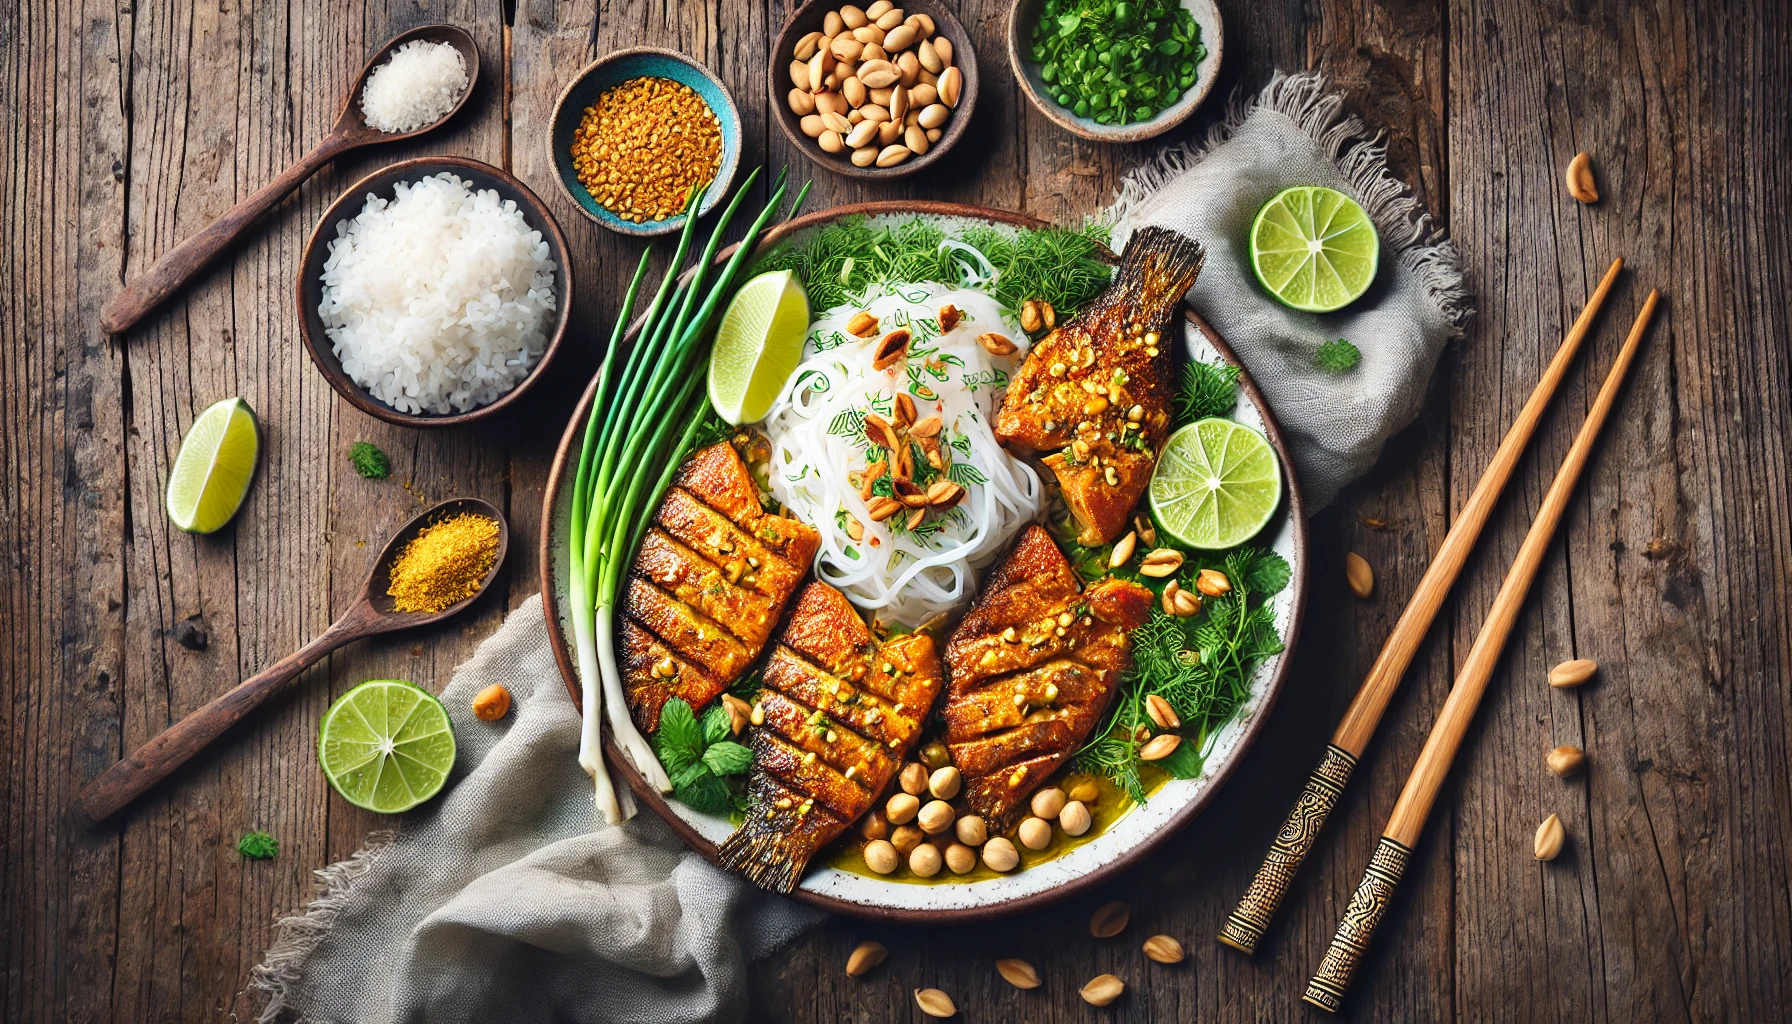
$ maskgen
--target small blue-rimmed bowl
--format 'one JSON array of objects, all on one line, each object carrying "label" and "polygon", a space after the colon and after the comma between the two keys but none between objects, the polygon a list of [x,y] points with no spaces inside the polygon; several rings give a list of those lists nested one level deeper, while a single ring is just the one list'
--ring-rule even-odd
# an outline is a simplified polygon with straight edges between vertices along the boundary
[{"label": "small blue-rimmed bowl", "polygon": [[676,51],[648,46],[620,50],[599,58],[580,71],[561,93],[554,108],[548,140],[551,155],[564,191],[584,215],[600,225],[623,234],[645,237],[671,233],[683,229],[683,214],[658,221],[632,222],[602,207],[581,184],[572,162],[571,141],[585,113],[608,88],[639,77],[656,77],[674,80],[694,90],[716,115],[723,141],[720,168],[699,203],[698,215],[707,214],[726,193],[739,166],[741,143],[740,116],[728,91],[718,79],[693,59]]}]

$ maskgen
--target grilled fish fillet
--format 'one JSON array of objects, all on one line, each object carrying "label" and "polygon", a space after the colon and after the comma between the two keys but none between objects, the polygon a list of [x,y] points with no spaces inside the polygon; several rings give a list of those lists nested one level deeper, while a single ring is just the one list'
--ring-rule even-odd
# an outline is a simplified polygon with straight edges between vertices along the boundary
[{"label": "grilled fish fillet", "polygon": [[753,763],[747,782],[749,804],[743,825],[720,847],[721,864],[767,889],[785,894],[793,889],[814,854],[845,831],[881,795],[920,736],[922,725],[941,689],[941,668],[932,638],[919,634],[901,635],[880,646],[840,590],[814,581],[804,589],[763,672],[764,687],[754,706]]},{"label": "grilled fish fillet", "polygon": [[720,443],[695,452],[680,469],[641,545],[623,595],[619,651],[627,700],[636,724],[646,732],[656,731],[662,706],[675,695],[699,710],[740,677],[761,652],[789,599],[807,572],[819,545],[818,533],[804,523],[764,512],[745,462],[730,444]]},{"label": "grilled fish fillet", "polygon": [[1078,543],[1092,547],[1110,542],[1122,532],[1149,479],[1169,430],[1174,386],[1170,321],[1180,301],[1203,267],[1204,249],[1198,242],[1165,228],[1145,227],[1131,235],[1114,280],[1100,296],[1034,346],[1012,380],[994,429],[998,440],[1053,454],[1043,459],[1057,477],[1064,498],[1081,526]]},{"label": "grilled fish fillet", "polygon": [[1044,527],[1031,526],[1007,558],[986,582],[984,593],[950,637],[945,653],[951,682],[943,710],[951,759],[964,777],[964,800],[991,825],[991,835],[1008,829],[1030,794],[1073,754],[1106,713],[1122,673],[1131,664],[1128,631],[1145,623],[1153,603],[1152,591],[1131,581],[1108,578],[1081,590],[1075,573]]}]

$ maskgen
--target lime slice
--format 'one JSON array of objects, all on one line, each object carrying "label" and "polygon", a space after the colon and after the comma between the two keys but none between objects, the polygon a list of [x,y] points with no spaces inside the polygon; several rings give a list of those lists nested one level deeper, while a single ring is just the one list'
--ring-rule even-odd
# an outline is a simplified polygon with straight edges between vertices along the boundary
[{"label": "lime slice", "polygon": [[355,687],[334,702],[323,717],[319,742],[319,759],[330,785],[350,804],[380,813],[395,813],[407,810],[436,795],[443,787],[455,760],[456,744],[446,709],[436,697],[408,681],[372,680]]},{"label": "lime slice", "polygon": [[723,419],[734,425],[757,421],[770,412],[789,377],[800,361],[811,315],[804,287],[792,271],[776,271],[758,275],[741,287],[730,302],[717,333],[709,366],[708,391],[712,405]]},{"label": "lime slice", "polygon": [[1225,418],[1205,418],[1178,430],[1170,436],[1149,485],[1149,503],[1159,525],[1184,547],[1205,550],[1224,550],[1248,541],[1267,525],[1279,505],[1282,487],[1279,459],[1273,447],[1260,432]]},{"label": "lime slice", "polygon": [[259,435],[253,411],[241,398],[232,398],[215,403],[202,412],[185,436],[169,474],[166,505],[171,520],[182,531],[204,534],[214,532],[227,524],[238,510],[251,483],[259,453]]},{"label": "lime slice", "polygon": [[1282,190],[1259,210],[1249,232],[1253,269],[1260,283],[1286,306],[1309,312],[1331,312],[1345,307],[1363,295],[1372,283],[1378,267],[1379,245],[1376,229],[1363,208],[1346,194],[1327,187],[1299,186]]}]

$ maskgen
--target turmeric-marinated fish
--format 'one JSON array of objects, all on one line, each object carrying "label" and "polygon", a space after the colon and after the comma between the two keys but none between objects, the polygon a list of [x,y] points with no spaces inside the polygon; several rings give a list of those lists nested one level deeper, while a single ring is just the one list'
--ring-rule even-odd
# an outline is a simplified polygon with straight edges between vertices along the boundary
[{"label": "turmeric-marinated fish", "polygon": [[791,892],[814,854],[845,831],[881,795],[915,743],[941,686],[941,670],[933,639],[921,634],[900,635],[880,645],[842,593],[825,583],[813,582],[804,589],[763,671],[764,687],[753,704],[751,744],[754,758],[747,780],[748,805],[743,825],[720,846],[720,863],[764,888],[783,893]]},{"label": "turmeric-marinated fish", "polygon": [[745,462],[730,444],[721,443],[696,451],[679,471],[640,547],[623,598],[618,642],[627,699],[637,726],[648,732],[656,731],[662,705],[676,695],[698,710],[741,677],[763,649],[788,600],[806,574],[820,542],[817,533],[804,523],[764,512]]},{"label": "turmeric-marinated fish", "polygon": [[1171,320],[1182,297],[1198,276],[1205,258],[1201,244],[1164,228],[1144,227],[1131,236],[1112,284],[1073,318],[1036,343],[1013,378],[995,425],[995,435],[1003,442],[1054,453],[1042,459],[1055,473],[1067,504],[1081,526],[1077,543],[1096,547],[1118,537],[1147,484],[1169,431],[1174,390]]},{"label": "turmeric-marinated fish", "polygon": [[1082,590],[1073,569],[1044,527],[1031,526],[986,584],[983,595],[950,637],[945,654],[951,680],[943,710],[951,759],[964,777],[963,799],[997,831],[1005,831],[1033,791],[1069,759],[1105,713],[1131,658],[1127,632],[1146,622],[1154,599],[1150,590],[1136,583],[1109,577]]}]

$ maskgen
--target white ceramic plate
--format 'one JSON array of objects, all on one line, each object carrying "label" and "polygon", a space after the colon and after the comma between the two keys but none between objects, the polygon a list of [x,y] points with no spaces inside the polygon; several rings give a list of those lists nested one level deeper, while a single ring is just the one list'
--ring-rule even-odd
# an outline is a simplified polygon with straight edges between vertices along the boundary
[{"label": "white ceramic plate", "polygon": [[[948,884],[917,884],[859,875],[825,865],[811,867],[794,896],[829,910],[872,919],[933,923],[995,917],[1072,895],[1127,867],[1191,820],[1228,776],[1255,737],[1283,682],[1288,653],[1268,659],[1254,674],[1250,695],[1237,717],[1212,738],[1201,778],[1168,781],[1142,806],[1133,808],[1099,837],[1058,858],[1000,878]],[[565,546],[571,504],[562,483],[576,464],[578,431],[591,398],[588,390],[569,424],[549,480],[543,519],[549,524],[541,551],[545,606],[559,664],[576,702],[578,696],[569,623],[565,618],[567,565]],[[1306,536],[1297,481],[1288,475],[1284,506],[1256,542],[1280,553],[1292,566],[1291,584],[1272,600],[1277,626],[1290,651],[1297,639],[1306,590]],[[768,236],[768,243],[806,232],[846,215],[863,214],[882,220],[905,220],[921,214],[951,230],[973,220],[1004,227],[1042,225],[1024,216],[949,204],[878,203],[837,209],[799,218]],[[713,860],[716,846],[734,829],[726,818],[702,814],[651,791],[607,741],[608,761],[646,806],[662,816],[695,848]],[[1290,459],[1276,426],[1254,385],[1245,377],[1235,419],[1264,432],[1276,446],[1286,474]],[[1222,339],[1185,306],[1187,352],[1195,359],[1237,361]]]}]

